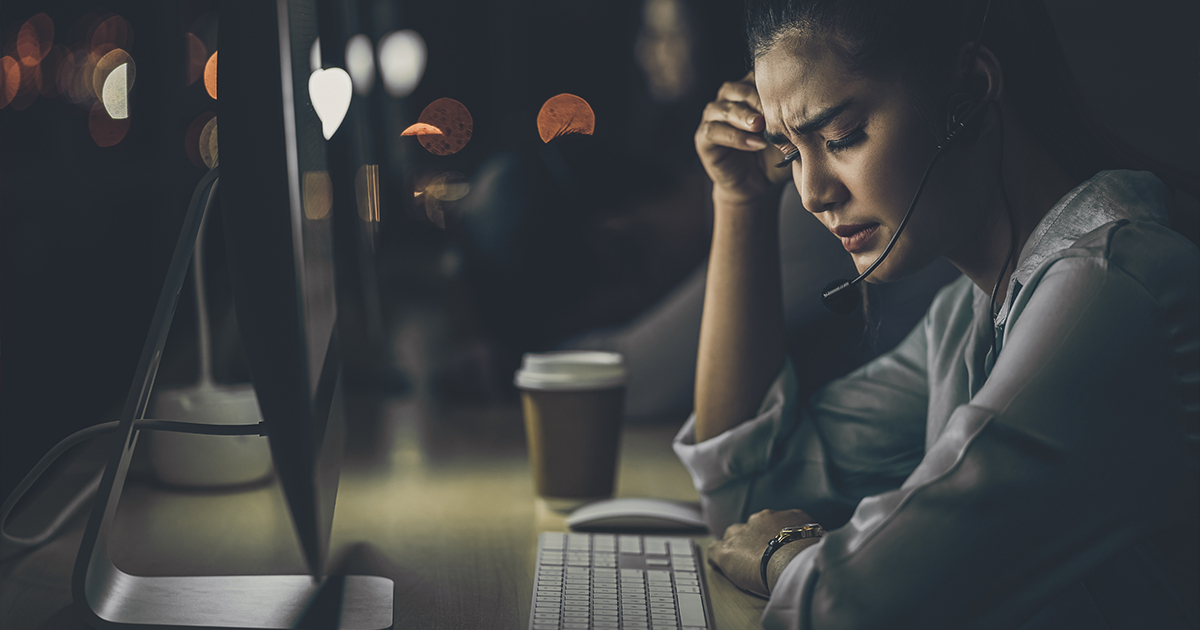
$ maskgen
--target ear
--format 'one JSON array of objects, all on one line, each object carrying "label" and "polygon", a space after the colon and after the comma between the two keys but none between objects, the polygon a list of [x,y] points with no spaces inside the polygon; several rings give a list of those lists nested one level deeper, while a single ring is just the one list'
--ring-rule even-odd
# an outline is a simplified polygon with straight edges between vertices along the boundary
[{"label": "ear", "polygon": [[959,62],[956,67],[961,70],[957,79],[964,90],[978,100],[989,101],[998,101],[1003,93],[1003,70],[999,60],[987,46],[980,44],[972,60],[971,55],[975,42],[967,42],[959,49]]}]

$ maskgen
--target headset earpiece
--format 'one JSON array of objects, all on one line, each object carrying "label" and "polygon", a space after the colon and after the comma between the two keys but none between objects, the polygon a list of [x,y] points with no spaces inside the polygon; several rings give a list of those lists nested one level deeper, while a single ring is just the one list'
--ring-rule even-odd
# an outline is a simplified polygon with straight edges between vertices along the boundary
[{"label": "headset earpiece", "polygon": [[941,144],[941,148],[948,148],[954,144],[962,142],[965,146],[970,146],[976,142],[981,134],[984,118],[982,114],[987,110],[987,103],[978,95],[962,92],[955,92],[948,97],[946,111],[947,118],[946,127],[946,136]]}]

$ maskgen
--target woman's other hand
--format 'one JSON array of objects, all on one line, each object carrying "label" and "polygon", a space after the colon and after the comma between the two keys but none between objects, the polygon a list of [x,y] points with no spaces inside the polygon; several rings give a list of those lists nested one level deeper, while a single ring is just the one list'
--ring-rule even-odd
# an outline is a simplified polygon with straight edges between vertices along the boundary
[{"label": "woman's other hand", "polygon": [[741,204],[758,200],[791,176],[789,167],[778,168],[774,166],[784,159],[782,153],[764,140],[761,135],[765,125],[752,71],[740,80],[723,83],[716,98],[707,105],[694,138],[697,152],[707,173],[714,184],[714,198]]},{"label": "woman's other hand", "polygon": [[[782,511],[764,510],[751,515],[746,523],[733,524],[727,528],[722,539],[713,542],[708,548],[708,560],[739,588],[766,597],[767,593],[761,578],[761,560],[770,540],[776,537],[784,527],[806,525],[816,521],[800,509]],[[776,579],[789,560],[805,548],[818,542],[819,537],[790,542],[779,549],[773,556],[768,571],[769,579]]]}]

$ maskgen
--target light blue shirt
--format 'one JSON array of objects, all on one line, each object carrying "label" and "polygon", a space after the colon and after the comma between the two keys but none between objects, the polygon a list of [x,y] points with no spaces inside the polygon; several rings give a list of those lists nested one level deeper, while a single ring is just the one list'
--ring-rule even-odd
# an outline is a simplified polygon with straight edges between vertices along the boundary
[{"label": "light blue shirt", "polygon": [[[1166,227],[1165,187],[1150,173],[1106,170],[1075,188],[1044,216],[1020,254],[1005,304],[993,319],[988,296],[964,277],[942,289],[921,322],[896,349],[831,383],[806,402],[797,399],[793,367],[787,363],[755,416],[707,442],[695,444],[693,414],[675,438],[675,451],[691,473],[714,534],[760,510],[798,508],[838,527],[787,565],[763,614],[767,628],[1196,628],[1193,593],[1178,593],[1169,576],[1181,559],[1163,538],[1180,529],[1195,542],[1195,515],[1200,499],[1200,253],[1190,241]],[[993,334],[1001,354],[992,357]]]}]

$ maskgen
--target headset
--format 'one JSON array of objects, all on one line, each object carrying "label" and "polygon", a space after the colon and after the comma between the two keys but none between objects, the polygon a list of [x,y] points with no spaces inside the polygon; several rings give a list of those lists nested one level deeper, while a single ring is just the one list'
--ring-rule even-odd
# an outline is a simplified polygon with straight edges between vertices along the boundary
[{"label": "headset", "polygon": [[[946,134],[928,164],[907,210],[895,233],[879,257],[863,272],[852,280],[835,280],[826,285],[821,294],[821,300],[826,309],[839,315],[845,315],[855,310],[860,302],[860,292],[849,290],[860,283],[880,265],[889,254],[908,223],[934,165],[947,150],[961,142],[969,147],[977,141],[982,130],[985,113],[991,103],[973,89],[965,77],[962,90],[952,94],[947,98],[946,117]],[[966,66],[968,72],[974,64],[992,1],[988,0],[985,6],[983,19]],[[1007,269],[1007,258],[1003,267]],[[1001,269],[1002,278],[1005,269]]]}]

